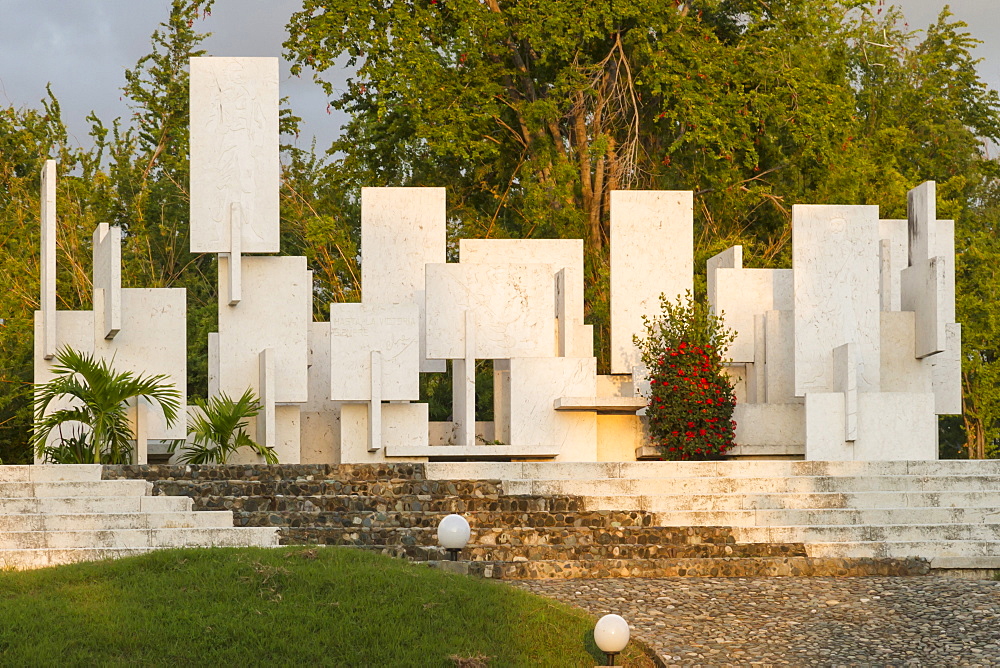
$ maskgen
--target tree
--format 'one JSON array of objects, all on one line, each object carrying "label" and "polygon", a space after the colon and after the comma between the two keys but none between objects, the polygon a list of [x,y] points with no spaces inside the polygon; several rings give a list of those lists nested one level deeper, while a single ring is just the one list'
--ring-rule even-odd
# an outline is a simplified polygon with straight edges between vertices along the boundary
[{"label": "tree", "polygon": [[[55,378],[36,388],[35,403],[35,430],[32,441],[38,455],[56,463],[72,463],[119,464],[130,463],[132,449],[129,441],[134,438],[128,418],[128,408],[141,398],[153,402],[162,410],[168,428],[176,421],[180,407],[180,394],[165,375],[148,376],[127,371],[117,373],[107,361],[66,347],[57,352],[52,370]],[[59,431],[59,442],[54,446],[47,446],[47,440],[53,431]],[[55,402],[69,402],[69,406],[46,413]],[[63,433],[64,427],[70,430],[69,436]]]}]

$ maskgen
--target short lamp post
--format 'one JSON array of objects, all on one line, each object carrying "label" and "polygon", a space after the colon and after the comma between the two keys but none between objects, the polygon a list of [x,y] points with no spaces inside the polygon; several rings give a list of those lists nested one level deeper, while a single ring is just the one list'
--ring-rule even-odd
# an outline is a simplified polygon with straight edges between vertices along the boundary
[{"label": "short lamp post", "polygon": [[596,623],[594,631],[594,639],[599,649],[606,654],[608,661],[607,665],[614,666],[615,656],[625,648],[630,638],[630,632],[627,620],[616,614],[609,614],[604,616]]},{"label": "short lamp post", "polygon": [[450,514],[442,519],[439,525],[437,534],[439,544],[448,551],[451,561],[457,561],[459,552],[467,545],[470,538],[471,532],[469,524],[465,518],[456,514]]}]

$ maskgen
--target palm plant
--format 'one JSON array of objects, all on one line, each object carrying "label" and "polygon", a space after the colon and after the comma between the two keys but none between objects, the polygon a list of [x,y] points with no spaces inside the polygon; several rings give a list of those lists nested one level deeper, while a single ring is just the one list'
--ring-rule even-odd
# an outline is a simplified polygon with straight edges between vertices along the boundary
[{"label": "palm plant", "polygon": [[[129,371],[116,372],[108,361],[65,347],[56,353],[53,379],[35,389],[35,428],[31,443],[41,457],[56,463],[129,463],[132,450],[130,442],[133,436],[128,417],[128,402],[143,398],[160,406],[168,427],[177,420],[181,395],[166,375],[137,375]],[[51,403],[60,399],[70,399],[70,406],[45,414]],[[59,431],[59,441],[47,447],[47,439],[54,429]],[[62,436],[63,426],[71,426],[71,436]]]},{"label": "palm plant", "polygon": [[[246,432],[247,420],[257,415],[261,407],[253,390],[248,388],[239,399],[234,400],[224,393],[206,400],[196,398],[193,403],[202,410],[189,419],[188,427],[191,443],[179,458],[181,464],[225,464],[229,456],[240,448],[247,447],[263,457],[268,464],[278,464],[278,458],[272,447],[256,443]],[[178,444],[174,442],[169,450],[173,452]]]}]

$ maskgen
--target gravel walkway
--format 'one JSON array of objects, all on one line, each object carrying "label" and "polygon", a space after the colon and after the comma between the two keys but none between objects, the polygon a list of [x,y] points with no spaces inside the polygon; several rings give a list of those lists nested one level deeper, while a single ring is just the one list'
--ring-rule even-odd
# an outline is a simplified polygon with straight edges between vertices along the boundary
[{"label": "gravel walkway", "polygon": [[668,666],[718,666],[741,665],[817,666],[1000,666],[1000,582],[967,580],[931,576],[887,578],[684,578],[512,581],[512,585],[583,608],[597,616],[617,612],[629,621],[635,635],[653,647]]}]

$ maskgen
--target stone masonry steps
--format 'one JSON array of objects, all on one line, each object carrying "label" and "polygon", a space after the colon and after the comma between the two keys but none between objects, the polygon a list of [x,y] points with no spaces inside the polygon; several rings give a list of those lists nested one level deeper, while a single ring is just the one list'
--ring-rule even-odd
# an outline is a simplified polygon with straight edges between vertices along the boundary
[{"label": "stone masonry steps", "polygon": [[796,509],[802,510],[835,509],[973,508],[997,508],[1000,503],[1000,491],[947,492],[929,491],[802,493],[786,493],[778,491],[770,493],[740,494],[681,494],[667,493],[655,495],[585,495],[587,509],[597,509],[607,507],[638,509],[656,513],[679,511],[702,511],[773,510]]},{"label": "stone masonry steps", "polygon": [[582,497],[550,496],[446,497],[433,497],[429,495],[367,497],[363,496],[338,495],[334,496],[255,496],[251,497],[229,496],[193,496],[195,510],[210,510],[219,509],[258,512],[270,511],[283,512],[333,512],[340,513],[363,512],[432,512],[444,514],[454,513],[495,512],[531,512],[554,513],[577,512],[587,510],[585,501]]},{"label": "stone masonry steps", "polygon": [[264,527],[234,527],[230,511],[194,513],[192,499],[183,497],[151,496],[154,486],[146,480],[102,480],[103,467],[96,465],[57,465],[53,466],[0,466],[0,568],[23,569],[142,553],[156,548],[208,546],[268,546],[278,544],[276,529]]},{"label": "stone masonry steps", "polygon": [[[926,557],[934,568],[1000,569],[1000,461],[796,462],[754,462],[651,462],[640,464],[495,463],[482,468],[482,474],[502,480],[506,489],[523,493],[579,494],[585,498],[587,509],[630,509],[654,514],[656,525],[731,526],[740,542],[804,542],[808,556],[825,558]],[[427,464],[425,475],[439,477],[466,476],[468,465],[462,463]]]},{"label": "stone masonry steps", "polygon": [[107,467],[104,476],[110,478],[135,477],[152,483],[156,494],[180,494],[192,500],[196,509],[231,509],[239,526],[279,526],[282,544],[344,545],[416,560],[439,562],[445,553],[436,544],[436,525],[446,513],[463,513],[473,528],[472,542],[461,553],[467,568],[495,577],[607,577],[612,573],[663,575],[722,573],[729,575],[776,574],[915,574],[927,572],[927,562],[912,560],[855,561],[841,558],[807,558],[803,544],[794,542],[739,542],[729,527],[657,527],[651,513],[627,507],[592,509],[581,495],[564,493],[510,493],[508,486],[522,492],[530,489],[521,481],[503,482],[495,478],[454,477],[440,480],[426,475],[426,465],[354,465],[350,466],[204,467]]},{"label": "stone masonry steps", "polygon": [[[334,512],[283,511],[279,512],[259,511],[233,511],[234,523],[238,526],[316,527],[367,528],[429,528],[436,529],[442,518],[450,513],[442,511],[372,511],[362,510],[348,513]],[[574,512],[478,511],[462,513],[472,528],[483,527],[645,527],[652,526],[654,515],[640,511],[620,512],[601,510]]]}]

